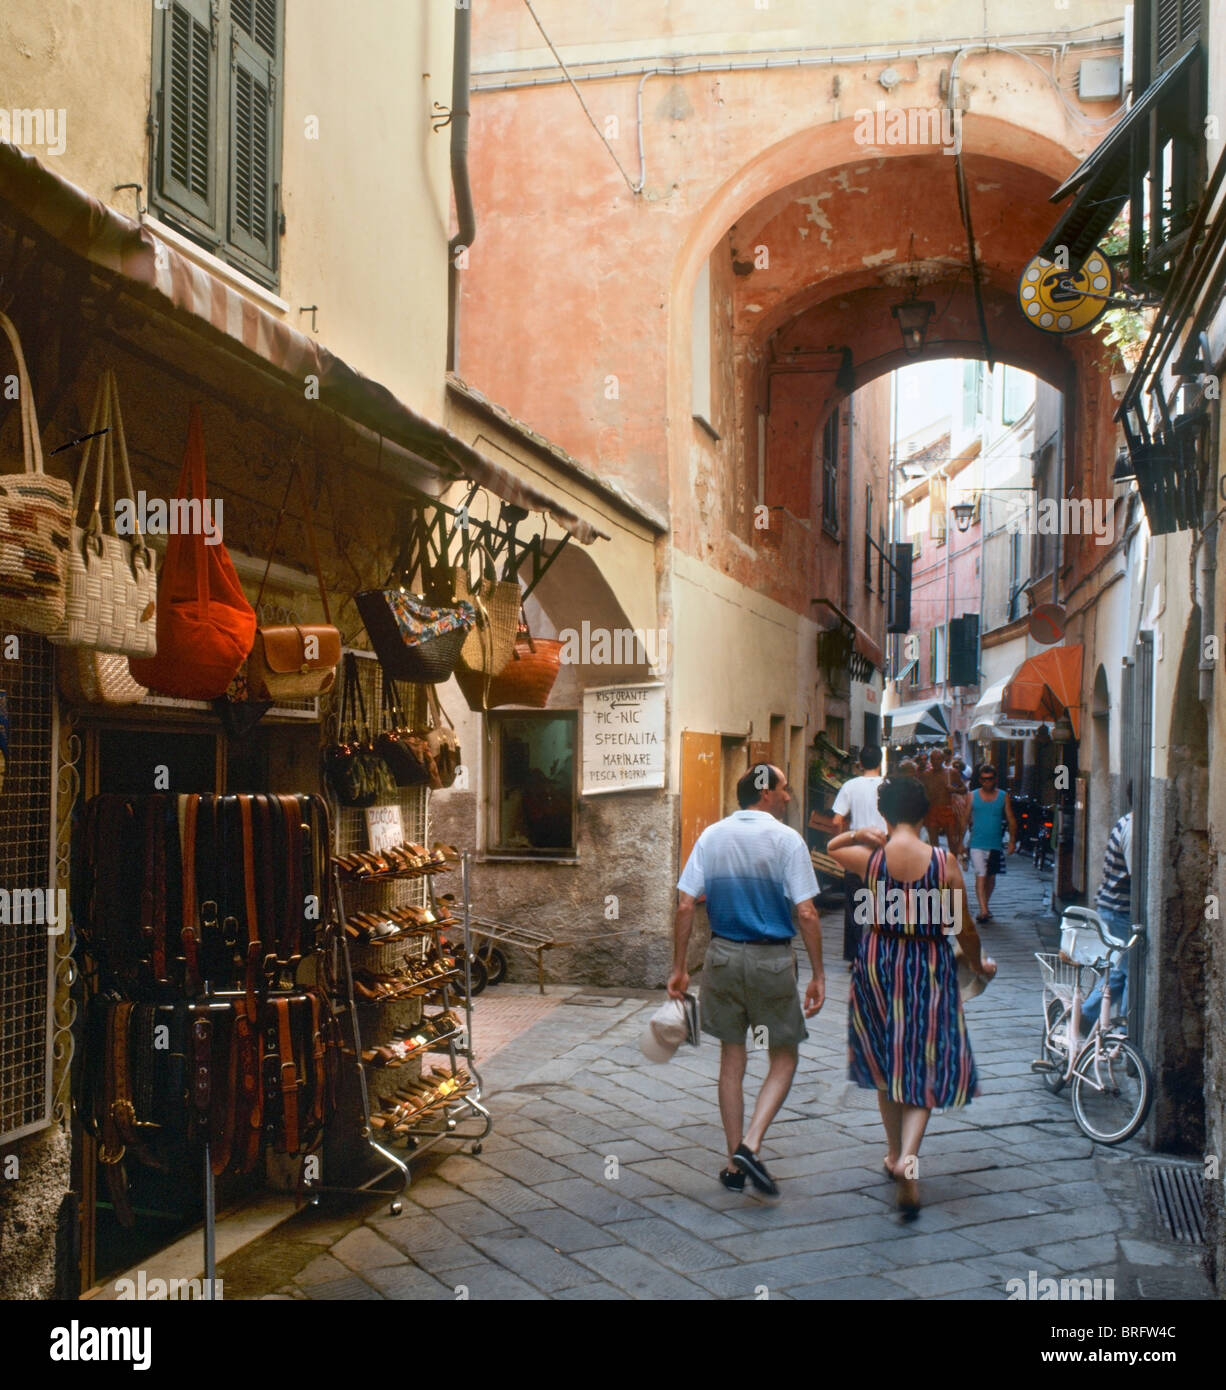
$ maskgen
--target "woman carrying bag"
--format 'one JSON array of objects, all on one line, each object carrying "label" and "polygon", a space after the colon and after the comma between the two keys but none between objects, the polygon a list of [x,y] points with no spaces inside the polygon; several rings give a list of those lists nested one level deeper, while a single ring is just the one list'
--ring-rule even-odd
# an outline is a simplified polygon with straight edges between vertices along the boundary
[{"label": "woman carrying bag", "polygon": [[995,974],[995,962],[981,956],[980,943],[966,906],[962,871],[948,852],[924,843],[919,835],[929,808],[927,794],[916,778],[887,778],[878,789],[878,807],[887,824],[887,834],[871,827],[834,836],[826,851],[846,869],[866,881],[856,912],[865,929],[853,966],[849,1018],[849,1078],[863,1089],[876,1089],[887,1145],[883,1168],[897,1184],[897,1206],[905,1220],[919,1213],[918,1152],[932,1109],[964,1106],[978,1093],[977,1075],[963,1014],[954,937],[972,974],[988,980]]}]

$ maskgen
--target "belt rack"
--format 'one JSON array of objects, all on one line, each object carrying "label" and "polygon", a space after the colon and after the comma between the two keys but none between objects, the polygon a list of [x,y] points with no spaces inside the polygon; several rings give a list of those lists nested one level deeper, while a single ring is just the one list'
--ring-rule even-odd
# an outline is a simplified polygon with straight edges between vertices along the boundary
[{"label": "belt rack", "polygon": [[[211,1298],[216,1274],[216,1159],[222,1171],[249,1172],[271,1146],[286,1154],[307,1155],[319,1145],[333,1096],[334,1021],[320,988],[296,982],[302,951],[323,964],[336,909],[326,904],[328,820],[324,803],[310,796],[155,796],[97,797],[87,810],[84,948],[108,978],[106,993],[90,1000],[108,1042],[88,1081],[91,1108],[103,1086],[99,1153],[117,1211],[128,1208],[124,1153],[163,1169],[171,1153],[201,1151],[205,1290]],[[152,1047],[169,1069],[158,1084],[146,1056],[129,1066],[133,1049],[146,1048],[162,1010],[169,1010],[170,1032]],[[109,864],[98,867],[102,852],[129,872],[138,868],[139,892]],[[138,1117],[138,1103],[148,1116],[151,1094],[163,1097],[155,1123]],[[238,965],[232,947],[245,938],[247,965]],[[245,980],[244,988],[226,987],[225,974]],[[300,937],[304,922],[314,920],[321,929]],[[146,1155],[143,1140],[170,1148]],[[226,838],[236,825],[236,810],[243,828],[238,840]],[[325,911],[312,916],[305,904],[313,901]],[[129,913],[115,909],[140,898]],[[236,1099],[240,1085],[246,1099],[242,1110]],[[206,807],[210,808],[211,830],[205,834]]]},{"label": "belt rack", "polygon": [[[344,928],[337,933],[338,966],[333,975],[344,988],[336,1003],[349,1016],[362,1126],[361,1138],[384,1163],[369,1179],[355,1187],[311,1185],[312,1198],[323,1192],[382,1195],[390,1198],[389,1211],[396,1216],[402,1209],[401,1195],[412,1182],[410,1163],[444,1139],[471,1145],[470,1152],[477,1155],[492,1127],[492,1115],[481,1102],[482,1080],[473,1063],[469,853],[461,854],[462,946],[450,948],[458,958],[455,970],[415,984],[411,995],[358,1000],[350,940]],[[405,1063],[421,1062],[430,1054],[446,1053],[448,1073],[430,1073],[439,1081],[418,1105],[411,1105],[412,1096],[396,1099],[397,1109],[372,1112],[370,1083],[359,1015],[367,1003],[372,1010],[404,998],[420,998],[423,1010],[420,1025],[428,1022],[424,1008],[442,1006],[435,1019],[453,1015],[462,1000],[453,997],[459,974],[463,973],[463,1024],[418,1045],[411,1045],[411,1036],[401,1048],[401,1065],[376,1068],[398,1079],[406,1072]],[[406,941],[426,943],[425,956],[444,960],[444,928],[456,924],[434,889],[434,875],[446,865],[348,880],[334,863],[334,893],[342,924],[351,915],[345,900],[348,881],[351,901],[365,888],[404,879],[424,877],[431,915],[437,920],[416,928]],[[371,944],[358,948],[387,955],[394,944]],[[462,1076],[468,1079],[458,1087],[442,1089]],[[391,1144],[402,1144],[407,1153],[394,1153]],[[475,1134],[466,1126],[470,1120],[481,1126]]]}]

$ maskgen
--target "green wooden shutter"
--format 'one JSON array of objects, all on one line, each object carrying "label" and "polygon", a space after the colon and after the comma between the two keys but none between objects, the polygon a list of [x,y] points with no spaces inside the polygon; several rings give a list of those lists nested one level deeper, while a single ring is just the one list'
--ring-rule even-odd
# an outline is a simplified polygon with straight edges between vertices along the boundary
[{"label": "green wooden shutter", "polygon": [[172,0],[163,19],[160,125],[159,192],[162,197],[211,228],[216,225],[216,51],[210,0]]},{"label": "green wooden shutter", "polygon": [[278,0],[234,0],[232,11],[230,82],[230,197],[228,234],[233,247],[270,272],[276,267],[279,217],[278,194],[280,131],[279,99],[280,39]]}]

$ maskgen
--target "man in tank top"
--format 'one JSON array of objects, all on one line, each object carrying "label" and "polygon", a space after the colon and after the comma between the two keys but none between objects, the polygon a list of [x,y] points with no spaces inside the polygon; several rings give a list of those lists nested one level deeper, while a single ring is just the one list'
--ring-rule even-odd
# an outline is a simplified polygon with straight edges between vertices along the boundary
[{"label": "man in tank top", "polygon": [[976,893],[980,910],[976,919],[980,924],[992,920],[989,905],[1001,859],[1004,828],[1007,823],[1009,839],[1008,852],[1013,853],[1016,848],[1017,825],[1010,797],[999,787],[997,770],[985,762],[978,768],[975,779],[976,788],[971,797],[970,836],[970,856],[975,875]]}]

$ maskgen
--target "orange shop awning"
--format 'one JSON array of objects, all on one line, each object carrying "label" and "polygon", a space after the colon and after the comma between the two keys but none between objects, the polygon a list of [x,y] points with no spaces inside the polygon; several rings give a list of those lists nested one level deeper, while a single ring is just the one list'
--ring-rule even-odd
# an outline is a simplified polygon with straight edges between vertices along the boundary
[{"label": "orange shop awning", "polygon": [[1079,644],[1053,647],[1024,661],[1005,684],[1001,698],[1001,711],[1012,718],[1054,721],[1067,711],[1075,737],[1079,738],[1083,647]]}]

